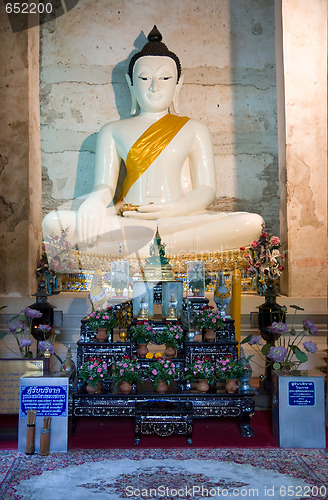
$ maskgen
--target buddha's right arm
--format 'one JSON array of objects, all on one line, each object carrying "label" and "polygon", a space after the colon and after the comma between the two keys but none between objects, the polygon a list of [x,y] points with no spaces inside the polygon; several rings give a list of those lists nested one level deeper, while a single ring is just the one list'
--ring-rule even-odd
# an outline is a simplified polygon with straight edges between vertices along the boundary
[{"label": "buddha's right arm", "polygon": [[94,182],[93,189],[86,200],[81,206],[78,213],[77,225],[78,235],[80,240],[90,242],[95,241],[100,232],[102,225],[107,214],[107,207],[112,202],[115,192],[119,173],[120,163],[120,159],[117,153],[112,134],[112,124],[107,124],[99,131],[97,139],[95,167]]}]

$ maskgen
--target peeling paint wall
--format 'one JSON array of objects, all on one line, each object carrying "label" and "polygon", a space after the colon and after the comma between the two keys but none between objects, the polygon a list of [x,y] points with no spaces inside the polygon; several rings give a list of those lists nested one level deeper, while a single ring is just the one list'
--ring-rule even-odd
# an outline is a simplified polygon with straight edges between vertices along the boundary
[{"label": "peeling paint wall", "polygon": [[327,296],[327,113],[327,0],[320,0],[310,3],[305,0],[281,0],[280,5],[283,29],[281,57],[282,70],[277,63],[277,75],[283,78],[284,95],[279,94],[279,131],[281,131],[279,142],[279,161],[285,186],[282,190],[281,235],[287,246],[287,271],[284,275],[283,292],[289,295],[322,297]]},{"label": "peeling paint wall", "polygon": [[157,2],[146,0],[80,0],[77,6],[65,15],[42,26],[41,33],[40,87],[43,195],[44,214],[70,200],[88,193],[92,189],[96,134],[104,123],[130,116],[130,98],[125,76],[131,54],[144,45],[148,33],[155,23],[162,33],[164,43],[180,57],[185,80],[180,97],[181,114],[204,121],[209,127],[213,136],[217,174],[217,198],[211,208],[217,210],[237,211],[243,210],[261,213],[270,229],[279,234],[279,197],[277,147],[275,57],[274,48],[274,17],[273,0],[201,0],[164,0]]}]

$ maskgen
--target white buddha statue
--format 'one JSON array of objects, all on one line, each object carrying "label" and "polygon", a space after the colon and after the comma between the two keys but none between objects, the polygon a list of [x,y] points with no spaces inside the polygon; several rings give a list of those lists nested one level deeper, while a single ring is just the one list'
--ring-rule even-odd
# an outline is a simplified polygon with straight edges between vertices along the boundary
[{"label": "white buddha statue", "polygon": [[[46,216],[43,223],[44,239],[51,233],[58,233],[69,225],[69,240],[80,248],[96,253],[149,255],[149,247],[157,228],[166,246],[166,255],[189,253],[205,253],[238,248],[249,244],[260,236],[263,220],[259,215],[245,212],[229,213],[207,211],[208,207],[216,197],[216,179],[213,146],[210,132],[204,123],[171,113],[172,105],[178,113],[178,97],[183,81],[179,59],[161,41],[162,37],[155,25],[143,50],[131,58],[127,80],[132,98],[132,117],[105,124],[98,133],[96,151],[94,187],[78,210],[56,210]],[[127,173],[122,187],[116,197],[121,160],[125,161]]]}]

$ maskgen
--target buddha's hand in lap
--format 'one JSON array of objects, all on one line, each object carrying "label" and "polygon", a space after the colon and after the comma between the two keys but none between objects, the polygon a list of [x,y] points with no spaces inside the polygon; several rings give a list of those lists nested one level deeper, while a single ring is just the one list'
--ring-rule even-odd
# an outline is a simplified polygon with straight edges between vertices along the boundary
[{"label": "buddha's hand in lap", "polygon": [[174,202],[164,203],[158,204],[152,203],[145,205],[141,205],[138,207],[138,211],[124,211],[123,213],[124,217],[126,217],[144,220],[154,220],[159,219],[165,217],[173,217],[186,215],[188,212],[184,203]]},{"label": "buddha's hand in lap", "polygon": [[101,200],[92,197],[84,202],[79,209],[77,216],[77,225],[79,240],[91,243],[95,241],[100,233],[103,224],[107,214],[106,204]]}]

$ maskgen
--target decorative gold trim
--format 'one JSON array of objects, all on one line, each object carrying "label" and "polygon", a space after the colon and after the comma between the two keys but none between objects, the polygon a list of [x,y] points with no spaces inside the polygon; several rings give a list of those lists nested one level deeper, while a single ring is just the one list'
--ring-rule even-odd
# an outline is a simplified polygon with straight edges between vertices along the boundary
[{"label": "decorative gold trim", "polygon": [[[184,254],[167,256],[170,260],[170,265],[176,279],[186,281],[186,262],[193,260],[203,260],[205,263],[205,269],[208,276],[213,278],[211,283],[206,287],[206,291],[214,291],[216,278],[219,272],[225,271],[226,275],[226,283],[229,288],[231,285],[231,279],[230,275],[233,270],[240,269],[242,278],[241,282],[242,288],[242,293],[255,292],[252,283],[252,278],[246,276],[244,254],[248,251],[247,247],[245,250],[231,250],[219,252],[213,252],[205,254]],[[93,275],[96,270],[100,270],[102,274],[104,284],[106,291],[110,291],[110,266],[112,261],[120,260],[119,255],[100,254],[75,250],[71,250],[67,253],[71,263],[75,263],[71,274],[63,274],[62,282],[63,286],[62,290],[69,292],[85,292],[89,291]],[[130,255],[121,257],[129,261],[130,269],[130,275],[137,279],[143,279],[147,256]]]}]

